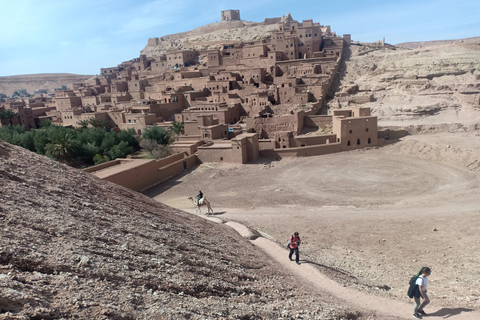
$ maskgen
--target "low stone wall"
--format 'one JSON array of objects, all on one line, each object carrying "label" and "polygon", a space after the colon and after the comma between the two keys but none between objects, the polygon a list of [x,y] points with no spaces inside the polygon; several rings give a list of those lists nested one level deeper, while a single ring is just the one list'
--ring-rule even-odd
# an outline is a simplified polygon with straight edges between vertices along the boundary
[{"label": "low stone wall", "polygon": [[279,159],[286,157],[300,157],[322,155],[329,154],[338,152],[345,151],[340,143],[330,143],[330,144],[292,148],[281,149],[267,150],[260,150],[260,157]]}]

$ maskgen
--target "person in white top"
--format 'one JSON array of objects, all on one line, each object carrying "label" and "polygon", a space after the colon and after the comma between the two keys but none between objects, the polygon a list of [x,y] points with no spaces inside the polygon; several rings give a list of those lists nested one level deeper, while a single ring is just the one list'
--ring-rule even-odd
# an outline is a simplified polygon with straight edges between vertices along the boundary
[{"label": "person in white top", "polygon": [[[425,311],[423,310],[426,305],[430,303],[430,299],[428,297],[427,293],[428,277],[431,273],[431,269],[427,267],[423,267],[421,271],[421,275],[416,279],[416,285],[418,285],[420,296],[415,296],[414,299],[415,300],[413,317],[418,319],[422,319],[422,315],[426,315]],[[421,304],[421,298],[423,298],[423,302]]]}]

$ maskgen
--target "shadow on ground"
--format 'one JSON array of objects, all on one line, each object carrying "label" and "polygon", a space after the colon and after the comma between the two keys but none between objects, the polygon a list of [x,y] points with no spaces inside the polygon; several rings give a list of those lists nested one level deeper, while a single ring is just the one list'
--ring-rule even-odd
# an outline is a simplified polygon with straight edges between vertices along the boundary
[{"label": "shadow on ground", "polygon": [[475,310],[463,308],[443,308],[433,313],[429,313],[428,316],[436,316],[445,318],[445,319],[453,316],[461,314],[463,312],[472,312]]}]

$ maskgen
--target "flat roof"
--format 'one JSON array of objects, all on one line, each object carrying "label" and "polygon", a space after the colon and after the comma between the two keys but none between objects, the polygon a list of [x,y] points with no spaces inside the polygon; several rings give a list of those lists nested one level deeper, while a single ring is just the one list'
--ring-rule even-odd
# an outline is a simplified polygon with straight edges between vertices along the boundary
[{"label": "flat roof", "polygon": [[123,171],[129,170],[138,166],[140,166],[148,162],[155,161],[152,159],[120,159],[120,163],[116,164],[100,170],[91,172],[93,174],[99,178],[103,179],[114,174],[116,174]]}]

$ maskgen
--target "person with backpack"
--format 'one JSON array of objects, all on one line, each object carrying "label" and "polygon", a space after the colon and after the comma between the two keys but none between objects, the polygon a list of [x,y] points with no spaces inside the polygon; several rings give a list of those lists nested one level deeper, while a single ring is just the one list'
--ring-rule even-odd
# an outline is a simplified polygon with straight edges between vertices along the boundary
[{"label": "person with backpack", "polygon": [[296,263],[299,264],[300,264],[299,259],[299,250],[298,248],[301,242],[298,232],[294,232],[294,234],[289,238],[288,247],[290,249],[289,258],[292,262],[294,260],[292,259],[293,253],[295,253],[296,257]]},{"label": "person with backpack", "polygon": [[[431,273],[431,269],[428,267],[422,267],[419,273],[417,275],[414,283],[412,278],[408,294],[412,299],[413,297],[415,302],[414,307],[414,312],[413,317],[417,319],[422,319],[422,315],[426,315],[425,311],[423,310],[426,305],[430,303],[430,300],[427,294],[428,277]],[[421,297],[424,300],[421,304]]]}]

